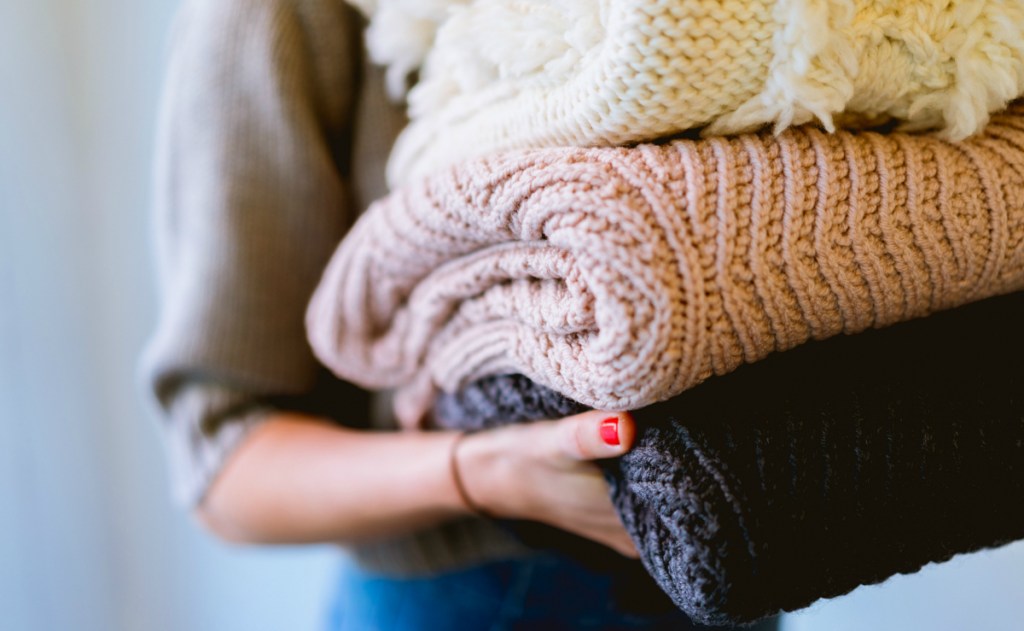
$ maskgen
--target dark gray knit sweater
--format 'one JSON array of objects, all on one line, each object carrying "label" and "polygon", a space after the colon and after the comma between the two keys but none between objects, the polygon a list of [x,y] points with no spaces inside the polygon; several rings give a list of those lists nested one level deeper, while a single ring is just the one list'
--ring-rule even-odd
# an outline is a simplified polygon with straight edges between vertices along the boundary
[{"label": "dark gray knit sweater", "polygon": [[[1024,294],[1014,294],[885,329],[806,345],[708,382],[680,396],[635,413],[640,429],[636,447],[622,459],[603,463],[617,509],[642,555],[643,565],[675,603],[697,621],[709,624],[740,623],[803,607],[822,597],[831,597],[955,555],[1024,538],[1024,329]],[[562,416],[580,411],[579,405],[518,375],[487,378],[438,401],[435,412],[438,425],[468,428]]]}]

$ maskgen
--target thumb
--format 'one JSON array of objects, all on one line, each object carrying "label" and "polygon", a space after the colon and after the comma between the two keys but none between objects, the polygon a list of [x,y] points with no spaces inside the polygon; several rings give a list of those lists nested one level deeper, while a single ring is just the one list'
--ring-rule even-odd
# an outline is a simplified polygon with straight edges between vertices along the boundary
[{"label": "thumb", "polygon": [[616,457],[626,453],[632,446],[636,434],[634,418],[627,412],[588,411],[556,422],[556,439],[559,454],[572,460],[585,461]]}]

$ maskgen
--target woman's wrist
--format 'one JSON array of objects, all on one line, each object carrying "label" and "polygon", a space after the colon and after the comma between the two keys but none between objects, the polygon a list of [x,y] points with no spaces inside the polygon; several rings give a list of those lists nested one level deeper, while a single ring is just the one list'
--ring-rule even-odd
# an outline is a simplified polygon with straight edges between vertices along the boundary
[{"label": "woman's wrist", "polygon": [[450,468],[453,484],[461,501],[464,508],[472,514],[481,517],[488,517],[487,511],[481,507],[478,503],[469,493],[461,469],[462,466],[459,461],[459,449],[468,435],[469,437],[469,432],[459,432],[452,442],[449,454]]},{"label": "woman's wrist", "polygon": [[510,487],[513,482],[515,472],[503,467],[505,449],[501,434],[516,428],[504,428],[500,431],[492,430],[463,435],[457,438],[452,454],[453,485],[461,485],[461,491],[464,495],[464,504],[467,510],[477,514],[496,517],[512,517],[505,505],[508,497],[517,495]]},{"label": "woman's wrist", "polygon": [[198,511],[200,519],[218,535],[230,541],[256,543],[358,542],[394,536],[469,514],[451,478],[450,451],[457,432],[373,432],[345,429],[319,419],[281,412],[252,432],[232,455]]}]

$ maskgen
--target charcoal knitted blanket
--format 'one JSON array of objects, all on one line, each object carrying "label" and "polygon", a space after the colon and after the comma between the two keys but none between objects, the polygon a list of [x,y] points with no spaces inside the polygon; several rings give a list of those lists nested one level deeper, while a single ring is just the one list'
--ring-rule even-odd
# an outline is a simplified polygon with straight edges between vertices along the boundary
[{"label": "charcoal knitted blanket", "polygon": [[[1024,293],[1015,293],[885,329],[811,343],[713,379],[673,399],[635,412],[640,429],[635,449],[621,459],[603,463],[615,506],[642,556],[643,565],[675,603],[696,620],[707,624],[741,623],[806,606],[819,598],[835,596],[951,556],[1024,538],[1024,348]],[[474,428],[541,418],[555,418],[580,411],[582,406],[519,375],[486,378],[436,401],[434,422],[447,427]]]}]

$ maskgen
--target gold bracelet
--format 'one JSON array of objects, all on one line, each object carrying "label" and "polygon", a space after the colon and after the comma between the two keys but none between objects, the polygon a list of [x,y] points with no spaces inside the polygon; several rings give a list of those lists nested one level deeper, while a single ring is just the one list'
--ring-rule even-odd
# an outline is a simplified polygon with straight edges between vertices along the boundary
[{"label": "gold bracelet", "polygon": [[449,459],[451,472],[451,476],[458,494],[464,506],[473,514],[480,517],[489,517],[486,511],[479,507],[470,497],[465,487],[457,462],[457,451],[464,438],[470,434],[464,431],[459,433],[452,442],[449,454]]}]

